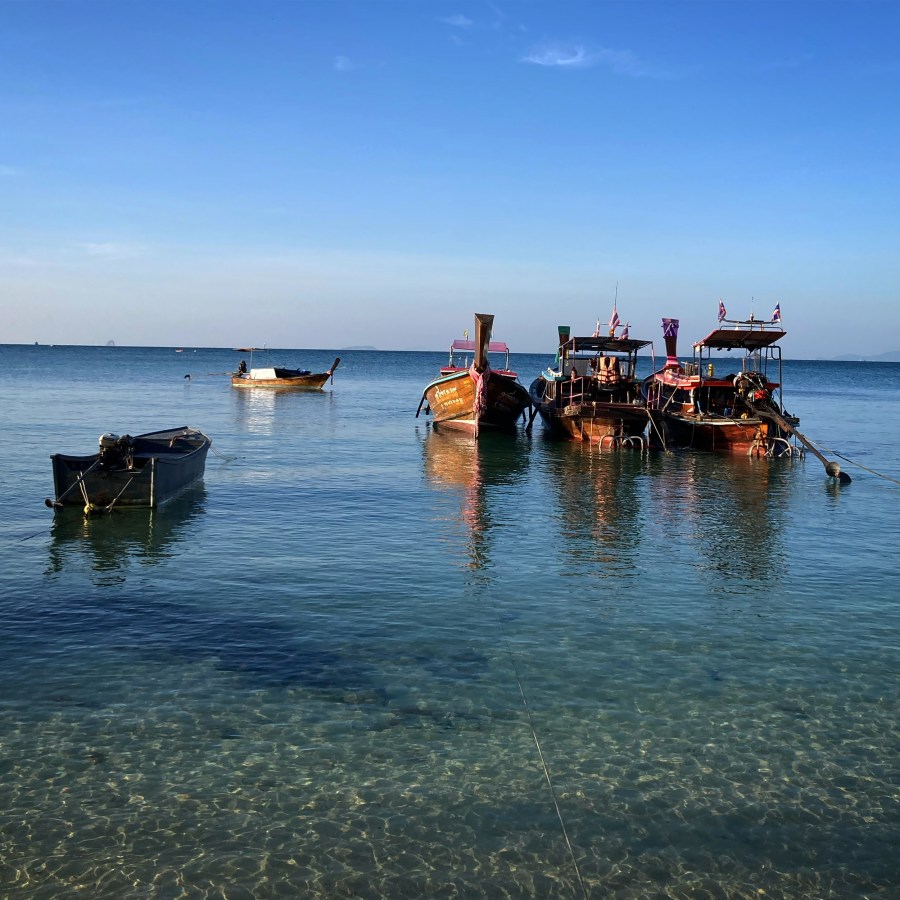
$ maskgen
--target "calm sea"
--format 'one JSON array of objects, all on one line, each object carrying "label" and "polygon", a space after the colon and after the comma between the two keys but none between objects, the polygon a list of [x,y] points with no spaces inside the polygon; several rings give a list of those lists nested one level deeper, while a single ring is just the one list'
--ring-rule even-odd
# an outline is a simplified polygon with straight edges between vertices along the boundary
[{"label": "calm sea", "polygon": [[[434,432],[414,411],[445,354],[345,351],[332,387],[315,394],[236,391],[222,374],[238,362],[231,350],[1,346],[4,381],[0,438],[0,896],[49,898],[484,897],[870,897],[900,890],[900,573],[900,485],[840,460],[854,482],[837,486],[815,458],[771,461],[609,450],[545,441],[538,421],[531,436],[472,440]],[[42,504],[52,493],[51,452],[92,452],[101,432],[135,433],[188,424],[203,428],[214,440],[203,485],[162,511],[125,511],[85,521],[78,509],[55,515]],[[808,436],[865,467],[900,481],[900,364],[788,362],[784,400]],[[324,369],[337,353],[313,350],[275,353],[273,362]],[[513,361],[526,385],[550,358],[521,355]]]}]

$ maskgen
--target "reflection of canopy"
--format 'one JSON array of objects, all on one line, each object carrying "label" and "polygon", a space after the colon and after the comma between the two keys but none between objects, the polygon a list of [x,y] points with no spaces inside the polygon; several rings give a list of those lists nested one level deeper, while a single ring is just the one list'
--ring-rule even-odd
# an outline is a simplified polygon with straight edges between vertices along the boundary
[{"label": "reflection of canopy", "polygon": [[[476,342],[473,340],[457,339],[452,342],[451,350],[456,351],[467,351],[474,352],[476,348]],[[487,348],[488,352],[503,353],[509,352],[508,344],[501,342],[490,341]]]},{"label": "reflection of canopy", "polygon": [[576,352],[612,352],[631,353],[652,343],[651,341],[602,336],[592,337],[574,337],[562,346],[568,346]]},{"label": "reflection of canopy", "polygon": [[744,327],[737,327],[729,329],[717,329],[702,340],[695,343],[694,347],[707,347],[713,349],[742,349],[753,350],[770,346],[785,336],[786,332],[780,329],[775,329],[760,327],[754,328],[751,324]]}]

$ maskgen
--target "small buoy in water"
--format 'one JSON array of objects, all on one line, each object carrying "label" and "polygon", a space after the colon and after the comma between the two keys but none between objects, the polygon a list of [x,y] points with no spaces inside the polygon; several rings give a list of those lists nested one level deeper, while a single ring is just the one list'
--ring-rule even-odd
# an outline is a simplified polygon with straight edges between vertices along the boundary
[{"label": "small buoy in water", "polygon": [[836,461],[828,461],[825,465],[826,474],[831,477],[838,479],[843,484],[850,483],[852,480],[848,474],[841,471],[840,466]]}]

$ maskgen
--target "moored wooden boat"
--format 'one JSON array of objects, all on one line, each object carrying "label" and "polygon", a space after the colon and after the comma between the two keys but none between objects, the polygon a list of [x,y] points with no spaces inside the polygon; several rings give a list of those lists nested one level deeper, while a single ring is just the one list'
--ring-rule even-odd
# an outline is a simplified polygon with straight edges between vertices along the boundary
[{"label": "moored wooden boat", "polygon": [[[772,320],[724,320],[720,312],[720,326],[693,346],[693,361],[681,363],[677,356],[678,319],[662,319],[667,356],[666,365],[644,380],[644,394],[655,425],[650,434],[668,446],[763,456],[778,456],[797,452],[790,438],[795,434],[794,427],[799,421],[784,410],[781,394],[782,358],[778,341],[786,335],[780,323],[780,310],[778,306]],[[723,350],[745,350],[737,370],[724,359],[712,360],[712,352]]]},{"label": "moored wooden boat", "polygon": [[636,376],[637,354],[651,341],[631,339],[625,335],[593,335],[589,337],[569,337],[569,327],[561,326],[559,332],[558,367],[547,368],[530,386],[531,398],[551,436],[557,438],[618,446],[625,444],[644,445],[644,435],[649,419]]},{"label": "moored wooden boat", "polygon": [[56,510],[65,506],[82,506],[85,512],[108,511],[116,506],[135,507],[157,507],[171,500],[204,475],[206,457],[211,443],[209,436],[194,428],[184,426],[136,436],[109,434],[100,435],[98,453],[80,456],[57,454],[51,456],[54,484],[55,498],[45,500],[46,505]]},{"label": "moored wooden boat", "polygon": [[334,363],[326,372],[314,373],[308,370],[279,367],[253,367],[253,353],[259,348],[241,348],[243,352],[249,352],[251,360],[250,368],[243,359],[238,369],[231,377],[232,386],[243,388],[289,388],[311,390],[320,390],[333,375],[340,362],[340,357],[335,358]]},{"label": "moored wooden boat", "polygon": [[[417,416],[426,402],[426,414],[432,414],[433,425],[470,431],[477,435],[481,428],[512,431],[531,405],[529,393],[517,380],[517,374],[509,368],[509,349],[505,343],[490,341],[494,316],[486,314],[475,314],[475,341],[454,341],[451,347],[449,364],[441,369],[440,376],[425,387]],[[505,354],[504,368],[493,369],[488,361],[490,354]],[[469,351],[474,355],[471,365],[461,364],[455,354]]]}]

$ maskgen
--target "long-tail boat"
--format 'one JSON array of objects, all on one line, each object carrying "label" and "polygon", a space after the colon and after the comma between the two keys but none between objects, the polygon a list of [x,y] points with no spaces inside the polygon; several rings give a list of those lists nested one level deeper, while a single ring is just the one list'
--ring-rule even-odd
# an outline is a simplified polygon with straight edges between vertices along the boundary
[{"label": "long-tail boat", "polygon": [[[425,387],[416,416],[426,404],[426,414],[432,414],[433,425],[471,431],[477,436],[480,429],[513,430],[532,404],[527,389],[517,381],[517,373],[509,369],[509,347],[504,343],[490,341],[494,316],[487,314],[475,314],[475,340],[456,340],[451,344],[449,364],[441,368],[439,377]],[[505,355],[503,367],[495,369],[490,366],[489,354]],[[473,353],[471,365],[459,359],[457,353]]]},{"label": "long-tail boat", "polygon": [[249,352],[251,361],[249,369],[243,359],[237,371],[231,375],[231,386],[245,388],[289,388],[311,390],[321,390],[333,375],[341,360],[338,356],[326,372],[314,373],[309,370],[280,367],[253,367],[253,354],[260,348],[239,348],[240,352]]},{"label": "long-tail boat", "polygon": [[530,386],[531,399],[552,437],[617,446],[628,444],[644,445],[643,435],[648,425],[649,417],[641,396],[641,385],[636,376],[637,357],[640,350],[650,345],[651,341],[630,339],[626,331],[617,337],[612,327],[608,335],[595,334],[588,337],[570,337],[569,326],[560,326],[557,367],[548,367]]},{"label": "long-tail boat", "polygon": [[[779,304],[771,320],[724,320],[724,306],[720,304],[719,326],[703,339],[693,344],[693,361],[680,362],[677,355],[678,319],[662,319],[667,358],[664,367],[644,380],[644,394],[655,425],[650,434],[669,446],[763,456],[777,456],[796,452],[790,439],[799,420],[784,410],[781,392],[783,370],[781,349],[778,343],[786,334],[781,325]],[[714,351],[744,351],[745,355],[735,363],[712,355]]]},{"label": "long-tail boat", "polygon": [[51,457],[56,498],[44,500],[47,506],[56,510],[66,506],[82,506],[85,513],[110,511],[115,507],[157,507],[171,500],[203,476],[211,439],[199,430],[186,426],[134,436],[107,433],[100,436],[98,453],[81,456],[55,454]]}]

